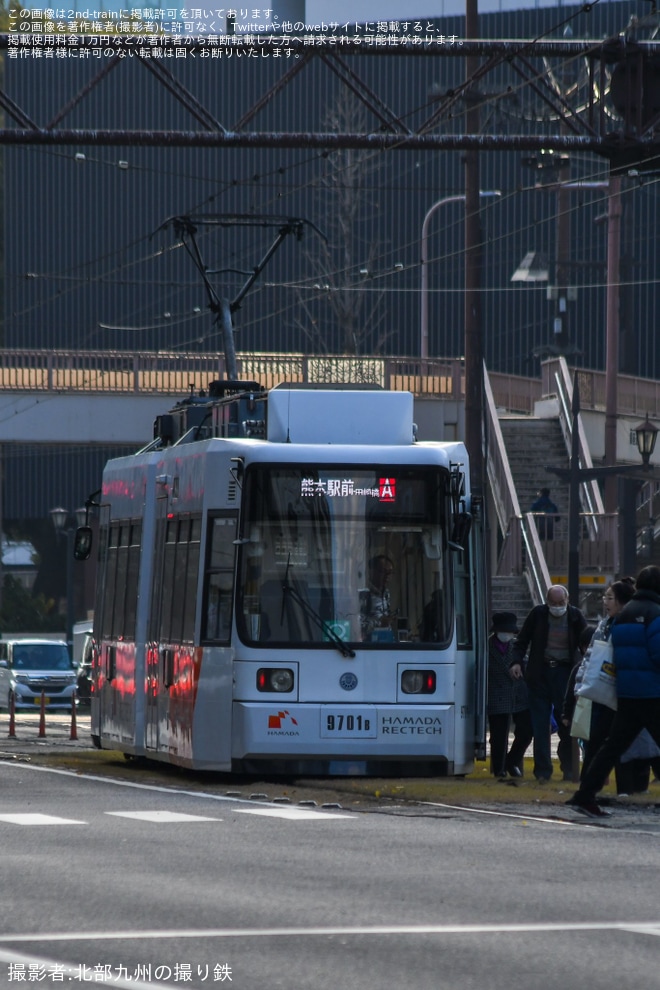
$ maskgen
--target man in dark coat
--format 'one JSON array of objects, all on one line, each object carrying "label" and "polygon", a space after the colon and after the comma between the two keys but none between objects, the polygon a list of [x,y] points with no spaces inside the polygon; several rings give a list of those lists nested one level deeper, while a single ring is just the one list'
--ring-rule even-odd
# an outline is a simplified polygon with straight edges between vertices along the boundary
[{"label": "man in dark coat", "polygon": [[[548,591],[545,604],[533,607],[527,616],[513,644],[511,652],[511,674],[515,679],[525,676],[534,737],[534,775],[539,782],[549,781],[553,772],[551,753],[551,715],[554,707],[559,739],[557,753],[564,779],[572,780],[572,746],[569,727],[562,723],[561,716],[567,685],[572,667],[580,659],[579,648],[580,635],[588,623],[580,609],[568,604],[568,591],[561,585],[552,585]],[[524,658],[527,653],[529,657],[524,675]]]},{"label": "man in dark coat", "polygon": [[617,760],[635,740],[642,729],[646,729],[660,747],[660,568],[651,565],[642,569],[636,581],[636,591],[632,598],[616,616],[611,628],[618,705],[608,736],[585,770],[579,789],[567,803],[592,817],[601,817],[607,814],[597,803],[596,796]]}]

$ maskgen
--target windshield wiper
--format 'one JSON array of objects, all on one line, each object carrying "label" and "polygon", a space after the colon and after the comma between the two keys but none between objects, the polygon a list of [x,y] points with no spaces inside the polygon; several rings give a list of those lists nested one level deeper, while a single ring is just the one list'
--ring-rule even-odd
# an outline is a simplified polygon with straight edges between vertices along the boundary
[{"label": "windshield wiper", "polygon": [[352,658],[356,656],[355,651],[343,641],[331,626],[300,593],[290,582],[288,578],[290,559],[289,558],[282,586],[282,620],[284,615],[287,594],[301,607],[303,611],[322,631],[336,647],[344,657]]}]

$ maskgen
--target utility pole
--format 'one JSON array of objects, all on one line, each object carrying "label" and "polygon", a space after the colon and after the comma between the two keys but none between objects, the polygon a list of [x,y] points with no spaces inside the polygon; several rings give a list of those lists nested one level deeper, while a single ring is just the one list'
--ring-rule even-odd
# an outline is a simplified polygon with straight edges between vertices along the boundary
[{"label": "utility pole", "polygon": [[556,295],[553,328],[554,341],[560,352],[565,353],[568,347],[570,334],[568,315],[568,287],[570,275],[571,255],[571,193],[563,178],[570,165],[570,161],[567,155],[559,154],[557,160],[556,181],[557,185],[556,202],[557,215],[556,224],[556,257],[555,274],[556,284],[554,288]]},{"label": "utility pole", "polygon": [[[620,295],[620,254],[622,205],[621,204],[621,179],[619,175],[610,174],[608,202],[607,263],[606,312],[606,408],[604,441],[605,465],[615,465],[617,457],[617,411],[618,407],[617,384],[619,365],[619,342],[620,324],[619,317]],[[604,500],[606,512],[615,512],[618,502],[618,492],[617,479],[613,477],[605,480]]]},{"label": "utility pole", "polygon": [[[464,155],[465,171],[465,285],[464,308],[465,364],[465,439],[470,460],[473,491],[483,496],[484,488],[484,473],[482,435],[483,413],[483,345],[480,290],[481,274],[481,236],[479,180],[479,154],[477,150],[467,150]],[[466,94],[467,105],[466,122],[468,133],[478,134],[480,126],[479,118],[478,93],[469,88]],[[478,0],[466,0],[466,39],[478,38]],[[479,59],[474,56],[468,56],[465,61],[467,79],[473,79],[479,67]]]}]

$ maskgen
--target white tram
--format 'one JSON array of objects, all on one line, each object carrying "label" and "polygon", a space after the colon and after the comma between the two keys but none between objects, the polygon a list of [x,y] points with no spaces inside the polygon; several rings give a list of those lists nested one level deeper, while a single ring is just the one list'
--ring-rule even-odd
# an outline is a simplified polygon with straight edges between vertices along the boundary
[{"label": "white tram", "polygon": [[[99,525],[99,559],[91,713],[95,745],[190,768],[247,773],[326,774],[466,774],[485,747],[486,608],[480,505],[471,497],[466,449],[463,444],[415,441],[412,394],[346,386],[282,386],[265,393],[254,383],[216,382],[204,398],[191,396],[155,423],[155,441],[139,453],[109,461],[103,476]],[[89,554],[91,529],[79,530],[75,554]]]}]

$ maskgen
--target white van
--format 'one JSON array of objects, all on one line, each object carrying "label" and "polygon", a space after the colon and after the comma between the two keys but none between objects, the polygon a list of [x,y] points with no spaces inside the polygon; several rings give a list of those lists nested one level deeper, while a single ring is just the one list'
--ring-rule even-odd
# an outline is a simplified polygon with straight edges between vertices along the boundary
[{"label": "white van", "polygon": [[73,695],[76,688],[76,675],[66,642],[41,639],[18,639],[14,640],[0,640],[0,706],[9,709],[13,695],[16,710],[40,708],[42,691],[45,696],[45,705],[50,709],[71,709]]}]

